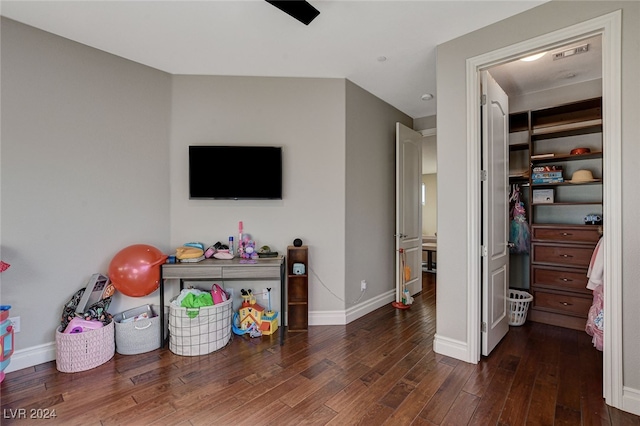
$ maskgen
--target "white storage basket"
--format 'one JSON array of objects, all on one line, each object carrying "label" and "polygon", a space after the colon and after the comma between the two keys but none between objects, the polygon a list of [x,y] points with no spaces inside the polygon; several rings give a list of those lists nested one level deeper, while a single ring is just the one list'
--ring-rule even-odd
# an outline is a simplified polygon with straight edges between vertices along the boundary
[{"label": "white storage basket", "polygon": [[199,308],[184,308],[170,304],[169,325],[169,349],[177,355],[192,356],[208,354],[224,347],[230,341],[232,328],[232,300],[230,299],[222,303]]},{"label": "white storage basket", "polygon": [[532,295],[524,291],[509,289],[509,296],[507,299],[509,303],[509,317],[508,324],[514,326],[519,326],[525,323],[529,306],[533,299]]},{"label": "white storage basket", "polygon": [[115,350],[114,327],[114,320],[107,325],[100,328],[79,333],[65,334],[62,331],[60,326],[56,332],[56,367],[58,371],[68,373],[84,371],[94,368],[107,362],[114,356]]},{"label": "white storage basket", "polygon": [[[160,348],[160,317],[158,316],[159,308],[158,306],[145,305],[114,315],[116,351],[120,354],[127,355],[140,354]],[[149,316],[145,318],[129,322],[121,322],[124,320],[132,318],[145,313]],[[165,307],[165,321],[164,328],[166,331],[168,308]]]}]

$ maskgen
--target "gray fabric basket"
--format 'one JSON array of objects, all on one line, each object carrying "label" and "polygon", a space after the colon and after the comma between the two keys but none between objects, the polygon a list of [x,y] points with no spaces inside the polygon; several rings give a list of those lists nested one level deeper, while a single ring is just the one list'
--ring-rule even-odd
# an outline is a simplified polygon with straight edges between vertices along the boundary
[{"label": "gray fabric basket", "polygon": [[[158,316],[159,306],[155,305],[145,305],[114,315],[116,352],[123,355],[131,355],[144,353],[160,348],[160,317]],[[132,318],[145,312],[149,313],[150,318],[146,318],[135,321],[122,323],[123,319]],[[165,331],[166,327],[168,310],[165,306]]]}]

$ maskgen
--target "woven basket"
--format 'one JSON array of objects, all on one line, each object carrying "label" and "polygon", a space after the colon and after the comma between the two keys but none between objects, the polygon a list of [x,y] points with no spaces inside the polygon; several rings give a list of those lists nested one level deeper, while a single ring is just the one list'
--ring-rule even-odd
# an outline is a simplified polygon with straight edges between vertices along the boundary
[{"label": "woven basket", "polygon": [[66,334],[62,332],[61,327],[56,331],[56,367],[58,371],[68,373],[84,371],[91,369],[103,364],[111,359],[115,353],[114,322],[112,321],[106,326],[93,330],[72,334]]},{"label": "woven basket", "polygon": [[[141,307],[136,308],[114,315],[115,329],[116,352],[123,355],[131,355],[145,353],[160,348],[160,317],[156,315],[159,311],[159,306],[154,305],[152,306],[146,305]],[[150,317],[132,322],[120,323],[125,318],[133,317],[146,311]],[[168,308],[165,306],[165,331],[167,320]]]},{"label": "woven basket", "polygon": [[[169,326],[169,349],[177,355],[190,356],[195,356],[208,354],[224,347],[230,341],[232,328],[232,298],[222,303],[216,305],[198,308],[183,308],[170,305]],[[189,314],[196,315],[192,319]]]}]

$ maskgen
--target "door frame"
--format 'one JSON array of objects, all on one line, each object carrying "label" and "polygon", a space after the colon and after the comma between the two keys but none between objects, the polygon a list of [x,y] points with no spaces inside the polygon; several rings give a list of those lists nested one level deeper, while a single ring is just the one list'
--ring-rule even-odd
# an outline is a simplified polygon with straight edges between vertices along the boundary
[{"label": "door frame", "polygon": [[620,409],[623,403],[622,350],[622,242],[621,219],[618,214],[621,210],[621,164],[621,10],[614,12],[503,48],[467,59],[466,64],[467,134],[467,234],[469,241],[467,249],[468,270],[467,283],[467,359],[476,364],[480,358],[480,352],[481,260],[480,186],[481,182],[480,157],[481,136],[480,121],[480,70],[504,63],[584,37],[602,35],[603,138],[603,221],[606,231],[603,236],[605,249],[605,287],[603,371],[603,393],[606,403]]}]

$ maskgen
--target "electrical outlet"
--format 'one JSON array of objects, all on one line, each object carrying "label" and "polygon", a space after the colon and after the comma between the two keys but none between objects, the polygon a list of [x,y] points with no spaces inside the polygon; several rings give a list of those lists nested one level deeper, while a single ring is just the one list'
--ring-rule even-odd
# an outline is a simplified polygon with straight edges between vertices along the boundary
[{"label": "electrical outlet", "polygon": [[361,289],[362,291],[366,290],[367,286],[367,284],[366,280],[362,280],[361,283]]},{"label": "electrical outlet", "polygon": [[228,288],[224,290],[228,293],[230,299],[233,299],[234,297],[234,289],[232,288]]},{"label": "electrical outlet", "polygon": [[13,327],[14,333],[16,333],[20,332],[20,318],[19,316],[17,317],[10,317],[8,318],[10,322],[11,322]]}]

